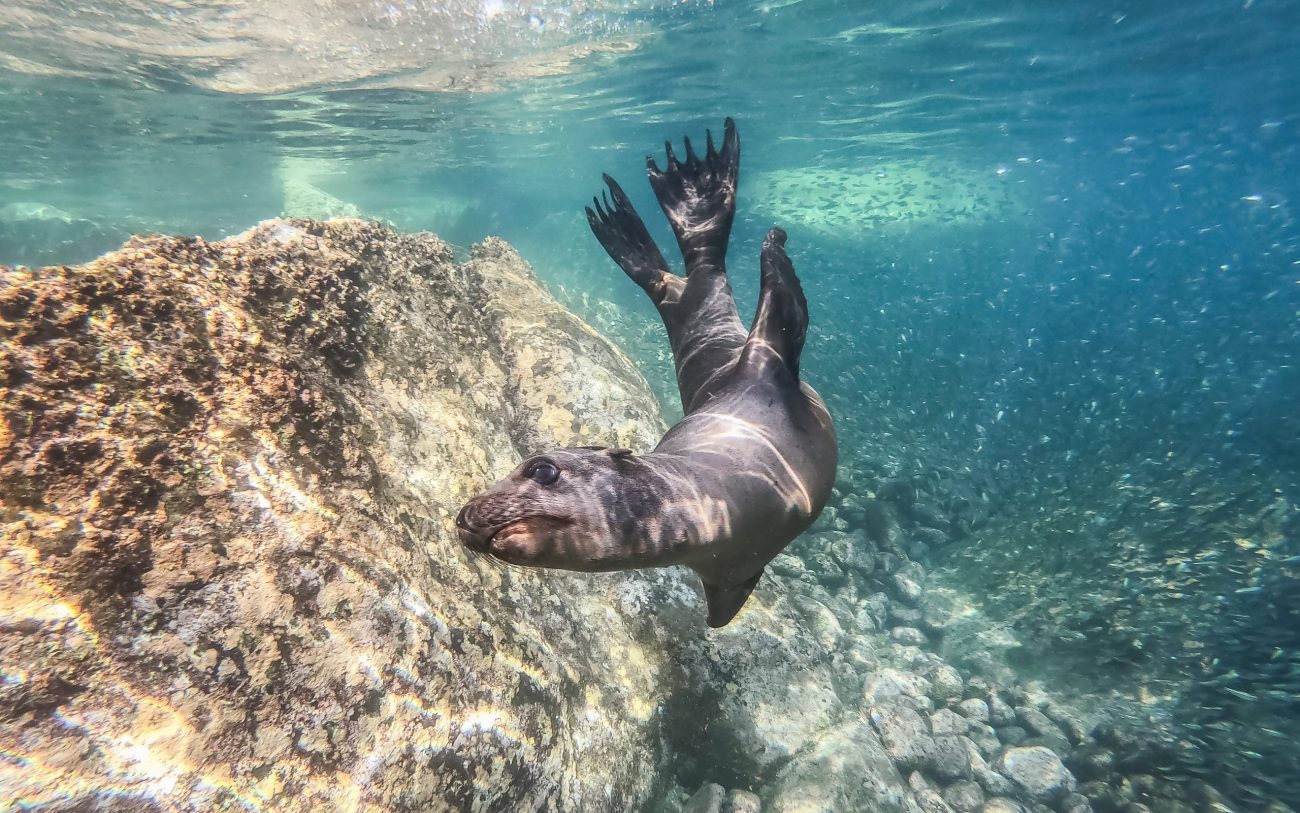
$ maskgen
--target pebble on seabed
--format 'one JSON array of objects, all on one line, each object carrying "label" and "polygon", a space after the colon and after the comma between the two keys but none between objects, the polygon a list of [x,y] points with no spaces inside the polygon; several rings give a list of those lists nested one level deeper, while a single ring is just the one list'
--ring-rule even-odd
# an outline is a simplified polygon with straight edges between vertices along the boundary
[{"label": "pebble on seabed", "polygon": [[928,642],[927,637],[918,629],[911,627],[895,627],[890,630],[890,635],[891,639],[900,644],[908,646],[925,646]]},{"label": "pebble on seabed", "polygon": [[1048,803],[1062,798],[1075,790],[1077,782],[1053,750],[1042,746],[1012,747],[1004,753],[995,766],[997,770],[1009,778],[1031,799],[1037,802]]}]

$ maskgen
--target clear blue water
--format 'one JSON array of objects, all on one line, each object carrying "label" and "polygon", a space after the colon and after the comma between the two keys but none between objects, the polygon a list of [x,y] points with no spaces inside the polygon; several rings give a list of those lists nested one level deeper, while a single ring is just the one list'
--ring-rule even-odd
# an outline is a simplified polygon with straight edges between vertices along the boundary
[{"label": "clear blue water", "polygon": [[[939,572],[1039,638],[1031,668],[1079,692],[1099,687],[1133,695],[1146,677],[1185,689],[1181,716],[1196,726],[1213,706],[1235,733],[1203,744],[1204,771],[1253,775],[1244,805],[1267,793],[1297,805],[1295,738],[1249,748],[1256,714],[1300,736],[1300,570],[1285,560],[1300,553],[1300,223],[1300,2],[1275,0],[1050,3],[765,1],[653,3],[386,3],[175,6],[23,0],[0,11],[0,262],[37,265],[87,260],[143,230],[223,236],[280,213],[352,212],[438,233],[462,248],[492,233],[510,240],[562,298],[641,360],[671,417],[676,411],[665,346],[652,310],[591,239],[581,210],[606,170],[620,180],[644,214],[657,210],[643,177],[643,155],[735,116],[744,142],[740,205],[729,257],[742,313],[753,307],[760,236],[774,223],[784,226],[814,311],[805,368],[836,413],[848,465],[969,478],[995,496],[996,528],[937,562]],[[1231,567],[1196,585],[1212,608],[1135,611],[1189,590],[1157,567],[1245,535],[1273,538],[1273,560]],[[1016,572],[1050,592],[1083,595],[1132,576],[1136,587],[1100,602],[1113,615],[1077,630],[1086,644],[1035,627],[1038,598],[999,590]],[[1234,706],[1195,690],[1232,669],[1256,682],[1235,689],[1264,699]],[[1209,656],[1186,657],[1184,641],[1209,634]],[[673,243],[658,218],[646,218],[663,246]],[[1161,502],[1187,513],[1172,525]],[[1143,657],[1119,657],[1136,640]],[[1264,754],[1242,769],[1241,752]]]}]

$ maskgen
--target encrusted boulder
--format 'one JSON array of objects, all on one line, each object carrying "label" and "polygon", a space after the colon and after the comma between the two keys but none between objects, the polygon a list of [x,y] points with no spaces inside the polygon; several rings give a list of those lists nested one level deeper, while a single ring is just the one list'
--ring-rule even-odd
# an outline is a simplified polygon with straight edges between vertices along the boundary
[{"label": "encrusted boulder", "polygon": [[222,242],[158,237],[139,239],[83,267],[0,269],[0,666],[1,785],[30,805],[95,806],[105,797],[151,799],[163,810],[203,810],[248,806],[286,810],[423,809],[625,810],[650,796],[666,751],[654,719],[669,688],[658,677],[663,656],[645,606],[700,614],[695,588],[674,571],[591,576],[501,568],[467,556],[455,539],[452,517],[461,501],[512,469],[522,454],[552,445],[603,444],[648,450],[665,429],[646,384],[629,360],[545,293],[526,264],[504,242],[488,240],[463,264],[433,235],[398,235],[372,222],[271,221]]}]

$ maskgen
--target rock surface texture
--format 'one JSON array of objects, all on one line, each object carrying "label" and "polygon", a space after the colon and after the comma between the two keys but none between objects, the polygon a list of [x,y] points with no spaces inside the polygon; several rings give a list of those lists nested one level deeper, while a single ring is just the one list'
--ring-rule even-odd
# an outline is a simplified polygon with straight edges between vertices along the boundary
[{"label": "rock surface texture", "polygon": [[663,758],[657,727],[648,724],[664,697],[643,619],[626,597],[667,590],[689,604],[696,596],[673,572],[587,577],[503,569],[463,555],[449,519],[463,499],[503,475],[531,449],[578,442],[649,449],[665,429],[643,380],[629,360],[546,295],[526,264],[501,241],[487,240],[463,265],[432,235],[399,235],[362,221],[273,221],[219,243],[173,238],[142,238],[84,267],[3,270],[0,292],[0,670],[0,786],[33,807],[94,809],[505,810],[620,810],[649,795]]}]

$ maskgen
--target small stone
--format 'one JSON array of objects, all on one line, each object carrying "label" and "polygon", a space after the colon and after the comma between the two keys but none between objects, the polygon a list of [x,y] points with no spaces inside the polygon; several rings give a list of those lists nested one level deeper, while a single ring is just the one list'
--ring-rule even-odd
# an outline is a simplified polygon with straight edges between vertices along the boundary
[{"label": "small stone", "polygon": [[[1092,813],[1092,807],[1088,797],[1076,792],[1067,795],[1058,806],[1058,810],[1062,813]],[[1185,805],[1187,813],[1191,813],[1191,808]]]},{"label": "small stone", "polygon": [[947,545],[952,541],[949,535],[938,529],[922,527],[918,527],[913,533],[913,537],[916,541],[924,544],[933,549],[941,548]]},{"label": "small stone", "polygon": [[726,799],[726,790],[716,783],[707,783],[694,793],[682,808],[681,813],[722,813],[722,807]]},{"label": "small stone", "polygon": [[944,703],[954,699],[960,698],[964,687],[964,683],[960,674],[956,669],[946,664],[941,664],[926,674],[932,684],[932,689],[930,696],[938,703]]},{"label": "small stone", "polygon": [[1027,740],[1029,736],[1028,732],[1023,728],[1018,726],[1004,726],[996,729],[998,739],[1004,744],[1010,746],[1015,746],[1020,744]]},{"label": "small stone", "polygon": [[1091,747],[1077,751],[1070,758],[1070,769],[1080,778],[1089,780],[1098,779],[1106,779],[1114,770],[1116,761],[1114,753],[1109,749],[1095,744]]},{"label": "small stone", "polygon": [[874,559],[868,549],[869,542],[861,536],[849,536],[835,541],[830,545],[830,556],[843,568],[856,571],[864,576],[870,576],[874,569],[875,565]]},{"label": "small stone", "polygon": [[808,557],[809,571],[813,573],[819,582],[831,588],[843,586],[848,580],[848,575],[840,565],[834,561],[832,557],[825,553],[815,553]]},{"label": "small stone", "polygon": [[924,585],[927,577],[925,569],[923,565],[917,562],[909,561],[904,560],[896,572],[920,585]]},{"label": "small stone", "polygon": [[941,634],[953,624],[953,615],[948,609],[939,606],[932,602],[924,601],[922,609],[921,627],[926,633]]},{"label": "small stone", "polygon": [[972,740],[984,757],[990,758],[1003,748],[1003,744],[998,738],[995,730],[990,726],[974,721],[970,721],[966,736]]},{"label": "small stone", "polygon": [[969,719],[987,723],[990,718],[990,712],[988,704],[983,700],[976,698],[961,701],[956,707],[958,712]]},{"label": "small stone", "polygon": [[941,709],[934,712],[930,718],[931,731],[935,735],[959,735],[965,733],[969,725],[969,720],[949,709]]},{"label": "small stone", "polygon": [[1014,795],[1017,791],[1016,785],[1009,779],[986,765],[982,770],[976,769],[972,772],[976,780],[986,792],[991,795],[1007,796]]},{"label": "small stone", "polygon": [[998,693],[989,691],[987,698],[989,713],[989,722],[995,726],[1012,725],[1016,720],[1014,709],[999,697]]},{"label": "small stone", "polygon": [[761,813],[761,801],[759,796],[753,792],[741,789],[732,789],[728,793],[722,807],[721,813]]},{"label": "small stone", "polygon": [[877,558],[878,569],[884,573],[888,574],[892,574],[902,565],[903,561],[902,557],[889,552],[881,552]]},{"label": "small stone", "polygon": [[894,596],[900,600],[910,605],[916,605],[920,602],[924,595],[923,587],[916,581],[901,573],[897,573],[890,578],[894,589]]},{"label": "small stone", "polygon": [[1021,725],[1032,734],[1044,736],[1063,736],[1061,731],[1054,722],[1039,710],[1029,706],[1020,706],[1015,709],[1017,718]]},{"label": "small stone", "polygon": [[938,792],[928,788],[916,792],[914,795],[915,800],[922,813],[953,813],[952,809]]},{"label": "small stone", "polygon": [[895,603],[890,606],[888,614],[888,620],[891,626],[915,627],[923,622],[923,615],[922,611],[899,603]]},{"label": "small stone", "polygon": [[861,600],[861,609],[874,620],[876,628],[884,628],[891,602],[885,593],[874,593]]},{"label": "small stone", "polygon": [[880,736],[889,757],[901,770],[911,770],[921,767],[933,749],[934,740],[927,732],[927,726],[919,713],[905,704],[873,706],[869,713],[870,721]]},{"label": "small stone", "polygon": [[971,777],[971,767],[966,738],[952,735],[934,736],[926,758],[926,764],[932,774],[940,780],[949,781],[965,779]]},{"label": "small stone", "polygon": [[803,561],[798,557],[783,553],[776,556],[769,564],[773,572],[779,575],[797,579],[805,573],[807,569]]},{"label": "small stone", "polygon": [[912,518],[921,526],[946,532],[950,528],[950,524],[939,508],[930,504],[918,502],[912,505],[909,512]]},{"label": "small stone", "polygon": [[928,643],[928,639],[920,630],[913,627],[895,627],[890,630],[890,636],[893,641],[905,646],[924,646]]},{"label": "small stone", "polygon": [[973,777],[987,793],[994,796],[1007,796],[1015,793],[1016,789],[1014,784],[1008,779],[990,768],[981,751],[972,742],[968,747],[968,755]]},{"label": "small stone", "polygon": [[1050,704],[1043,709],[1044,714],[1051,720],[1063,731],[1070,742],[1075,745],[1081,745],[1087,738],[1087,729],[1079,719],[1061,707]]},{"label": "small stone", "polygon": [[952,808],[960,813],[974,813],[982,808],[985,800],[984,792],[977,783],[970,781],[962,781],[954,784],[945,789],[942,793],[943,798]]},{"label": "small stone", "polygon": [[1024,807],[1017,802],[1011,799],[1003,797],[994,797],[985,802],[981,809],[981,813],[1027,813]]},{"label": "small stone", "polygon": [[1010,779],[1033,801],[1045,803],[1060,799],[1074,791],[1077,785],[1075,778],[1065,767],[1058,756],[1050,749],[1040,746],[1010,748],[1002,755],[995,766],[998,771]]},{"label": "small stone", "polygon": [[1040,744],[1050,748],[1059,754],[1066,754],[1070,752],[1069,742],[1065,735],[1055,723],[1042,712],[1031,706],[1017,706],[1016,711],[1017,719],[1026,730],[1033,734]]},{"label": "small stone", "polygon": [[920,708],[922,698],[928,699],[930,688],[929,681],[922,677],[890,668],[885,668],[872,673],[864,683],[863,694],[864,702],[866,706],[887,705],[901,700],[905,704],[915,708]]}]

